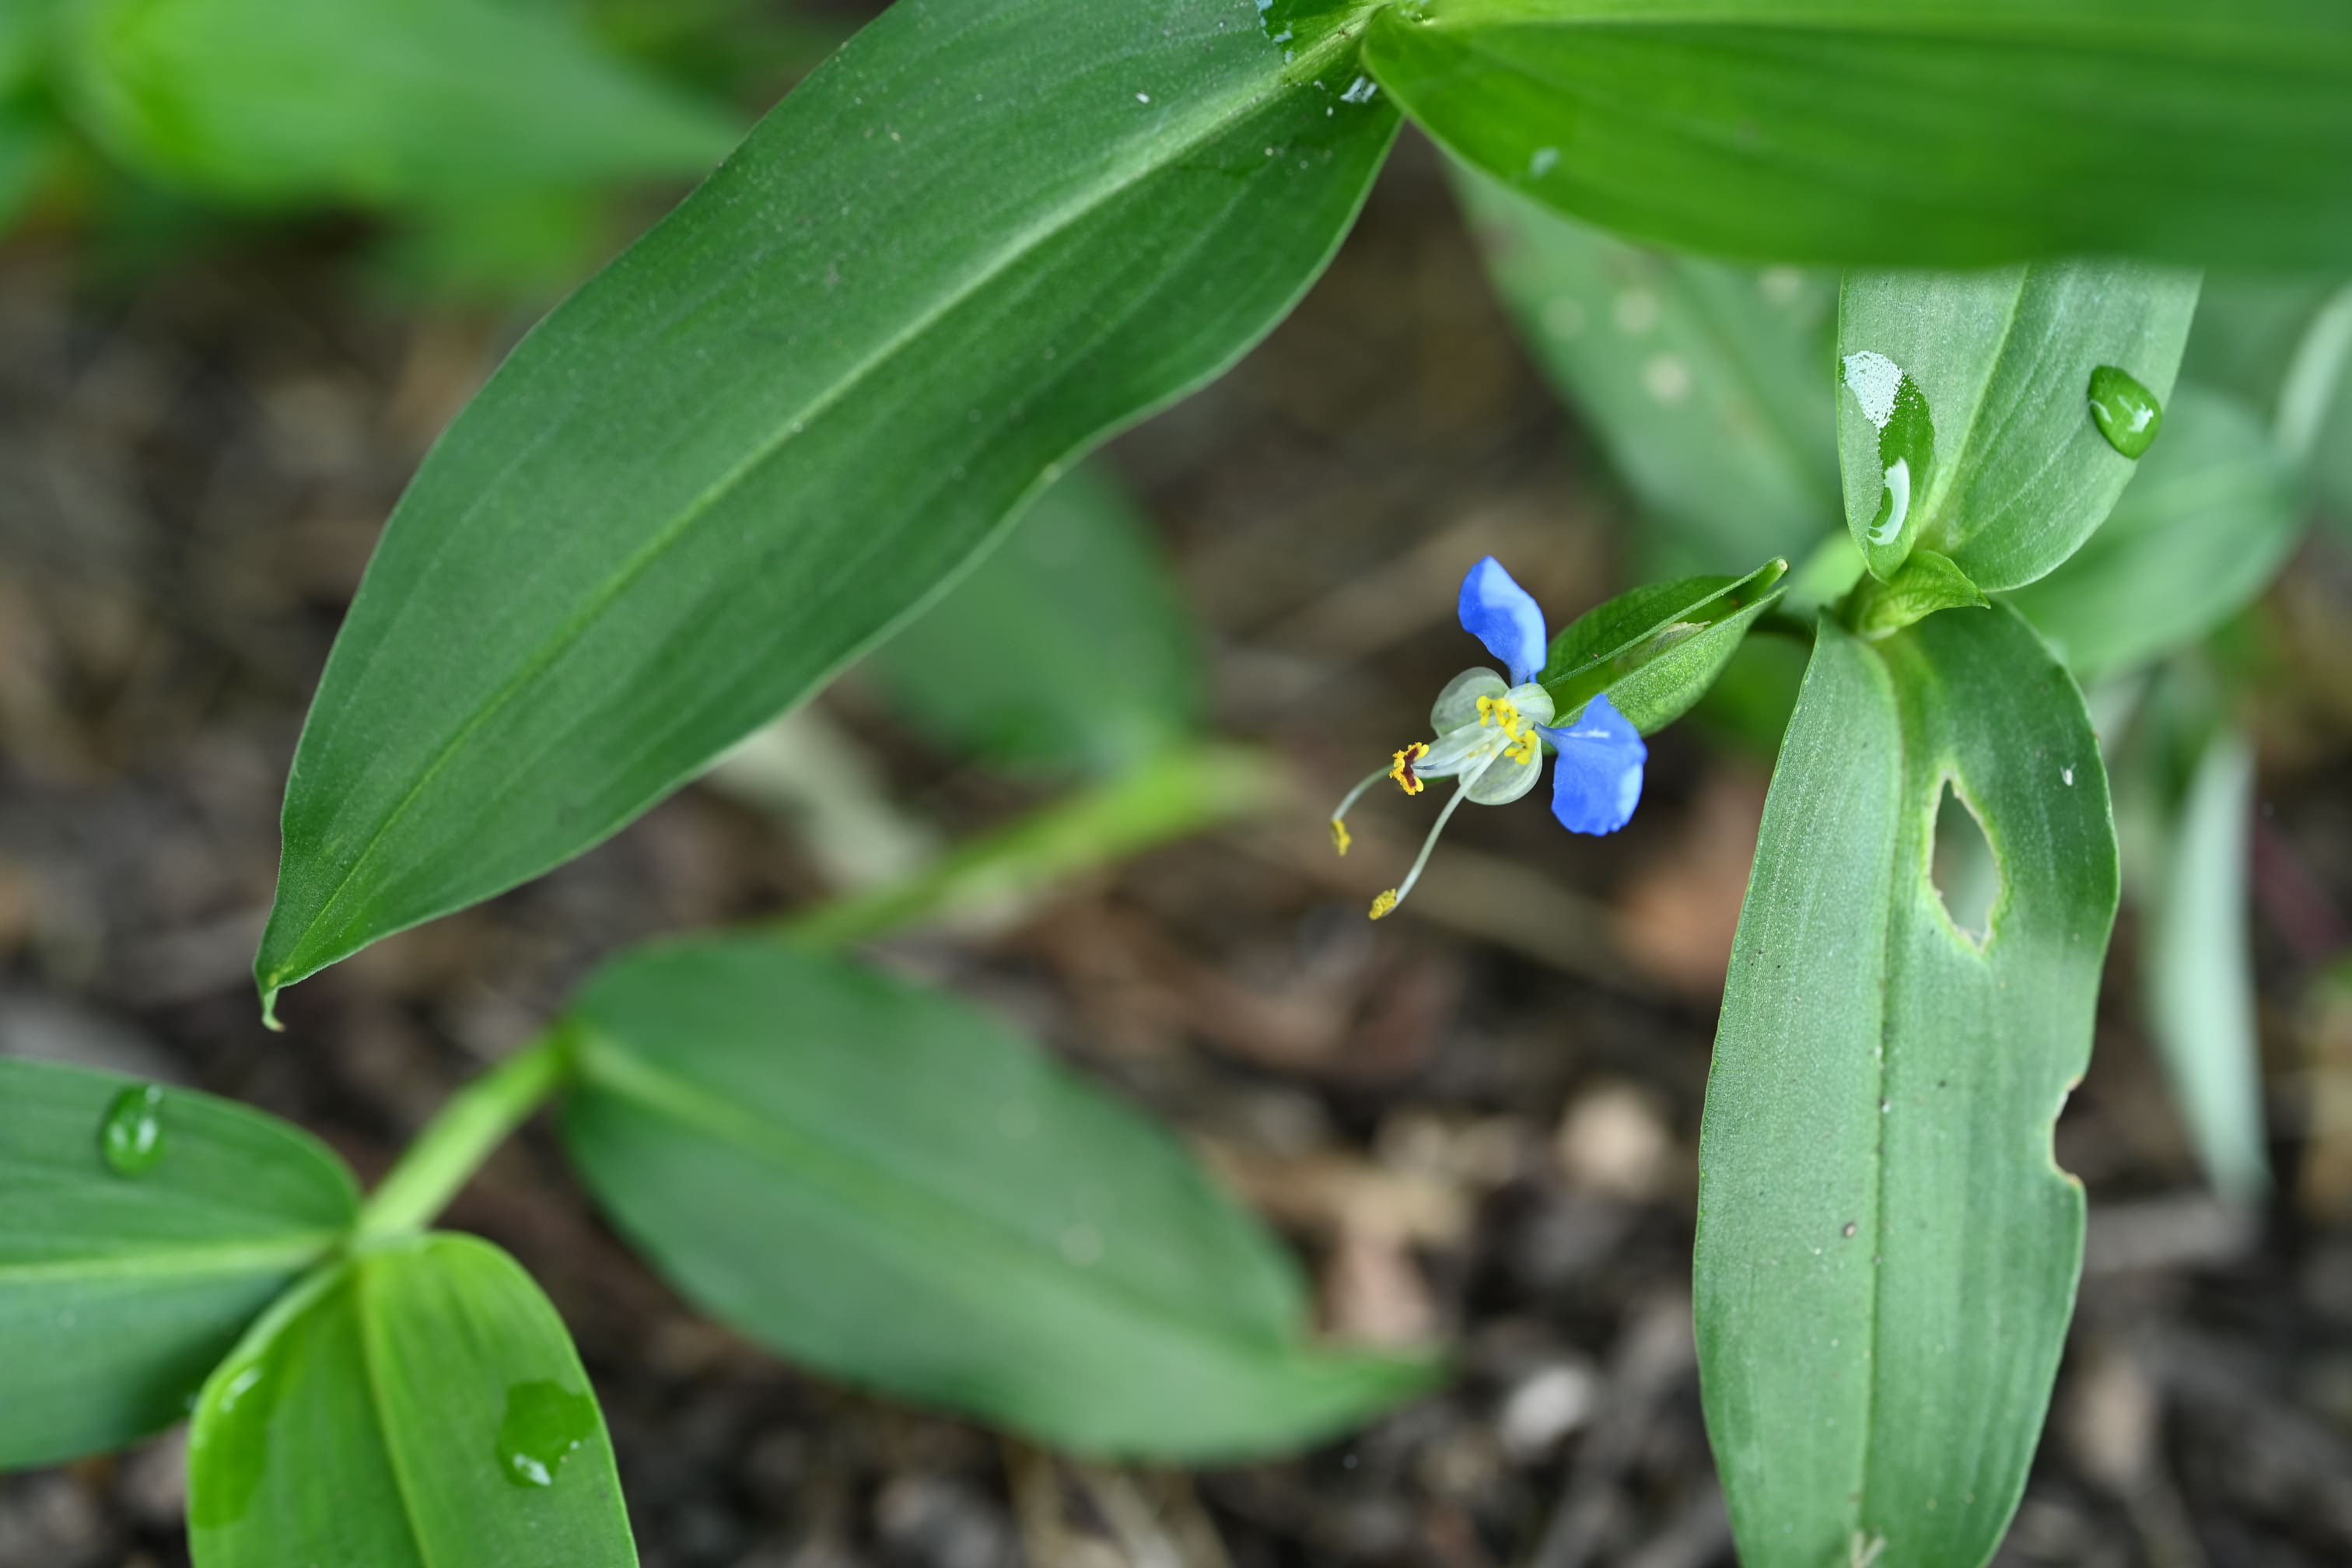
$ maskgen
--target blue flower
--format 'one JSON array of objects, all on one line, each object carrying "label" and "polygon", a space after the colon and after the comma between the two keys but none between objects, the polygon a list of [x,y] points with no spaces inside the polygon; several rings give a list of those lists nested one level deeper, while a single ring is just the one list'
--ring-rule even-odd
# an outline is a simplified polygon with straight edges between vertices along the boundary
[{"label": "blue flower", "polygon": [[1432,710],[1433,740],[1412,742],[1395,752],[1391,765],[1369,774],[1348,794],[1331,817],[1334,843],[1344,856],[1350,841],[1343,818],[1358,799],[1381,778],[1393,779],[1406,795],[1421,794],[1428,778],[1454,777],[1460,781],[1401,885],[1375,899],[1370,914],[1376,920],[1392,911],[1416,883],[1449,819],[1465,801],[1496,805],[1518,799],[1535,787],[1546,750],[1556,753],[1551,810],[1570,831],[1596,835],[1614,832],[1629,820],[1639,800],[1647,747],[1604,694],[1593,696],[1571,723],[1553,728],[1554,698],[1537,679],[1549,656],[1546,621],[1538,604],[1491,555],[1475,564],[1462,583],[1458,608],[1460,622],[1509,672],[1509,679],[1483,666],[1464,671],[1443,688]]}]

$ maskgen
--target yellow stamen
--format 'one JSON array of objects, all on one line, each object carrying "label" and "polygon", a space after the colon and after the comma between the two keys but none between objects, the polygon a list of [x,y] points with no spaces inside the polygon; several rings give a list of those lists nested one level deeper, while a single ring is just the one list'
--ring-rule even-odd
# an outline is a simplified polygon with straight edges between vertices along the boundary
[{"label": "yellow stamen", "polygon": [[1477,700],[1480,726],[1499,726],[1507,738],[1512,741],[1520,741],[1532,727],[1528,724],[1514,703],[1507,700],[1482,696]]},{"label": "yellow stamen", "polygon": [[1370,906],[1370,918],[1376,921],[1389,914],[1399,905],[1399,894],[1394,889],[1380,893]]},{"label": "yellow stamen", "polygon": [[1430,750],[1425,743],[1415,742],[1395,752],[1392,766],[1388,776],[1396,781],[1407,795],[1421,794],[1426,785],[1412,771],[1413,764]]},{"label": "yellow stamen", "polygon": [[1341,819],[1335,816],[1330,821],[1331,835],[1337,853],[1343,858],[1347,854],[1351,843],[1351,836]]},{"label": "yellow stamen", "polygon": [[1517,734],[1514,745],[1506,749],[1503,754],[1505,758],[1523,766],[1531,763],[1536,760],[1540,737],[1531,724]]}]

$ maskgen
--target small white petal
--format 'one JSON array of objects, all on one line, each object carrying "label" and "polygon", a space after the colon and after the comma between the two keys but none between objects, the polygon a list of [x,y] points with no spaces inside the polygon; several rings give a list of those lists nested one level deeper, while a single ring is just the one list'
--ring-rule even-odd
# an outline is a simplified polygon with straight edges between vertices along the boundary
[{"label": "small white petal", "polygon": [[1554,702],[1549,691],[1541,686],[1531,682],[1513,688],[1507,694],[1507,700],[1517,707],[1522,718],[1538,726],[1549,726],[1555,716]]},{"label": "small white petal", "polygon": [[1477,700],[1480,697],[1499,698],[1508,690],[1507,681],[1489,668],[1472,668],[1453,678],[1441,691],[1431,711],[1432,731],[1440,737],[1466,725],[1475,724],[1478,719]]},{"label": "small white petal", "polygon": [[1538,746],[1524,763],[1517,760],[1518,752],[1498,757],[1468,786],[1468,798],[1474,805],[1496,805],[1517,800],[1532,790],[1542,772],[1543,757]]}]

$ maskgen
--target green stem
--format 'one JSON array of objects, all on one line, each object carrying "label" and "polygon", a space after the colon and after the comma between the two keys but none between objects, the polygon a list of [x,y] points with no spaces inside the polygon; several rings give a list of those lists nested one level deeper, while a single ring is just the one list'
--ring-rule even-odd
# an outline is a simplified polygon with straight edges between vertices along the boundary
[{"label": "green stem", "polygon": [[909,924],[1029,903],[1055,882],[1267,806],[1280,795],[1281,776],[1267,757],[1238,748],[1208,745],[1169,752],[1107,783],[1042,809],[1002,830],[962,846],[905,881],[835,900],[775,925],[778,935],[805,946],[837,949],[856,945]]},{"label": "green stem", "polygon": [[561,1030],[546,1036],[462,1088],[440,1110],[370,1196],[362,1211],[355,1237],[363,1240],[414,1232],[430,1224],[501,1143],[570,1078],[572,1068]]}]

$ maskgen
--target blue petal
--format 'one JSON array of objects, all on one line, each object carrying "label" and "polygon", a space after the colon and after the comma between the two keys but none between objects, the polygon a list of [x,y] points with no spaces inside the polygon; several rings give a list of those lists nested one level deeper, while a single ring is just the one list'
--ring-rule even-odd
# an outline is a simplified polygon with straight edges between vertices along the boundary
[{"label": "blue petal", "polygon": [[1544,617],[1537,603],[1491,555],[1477,562],[1465,578],[1460,591],[1458,614],[1462,626],[1509,668],[1514,685],[1531,681],[1546,661],[1548,638]]},{"label": "blue petal", "polygon": [[1552,808],[1558,821],[1573,832],[1599,835],[1612,833],[1623,826],[1633,815],[1640,796],[1647,749],[1637,731],[1620,714],[1604,694],[1593,698],[1572,727],[1545,729],[1543,732],[1557,749]]}]

